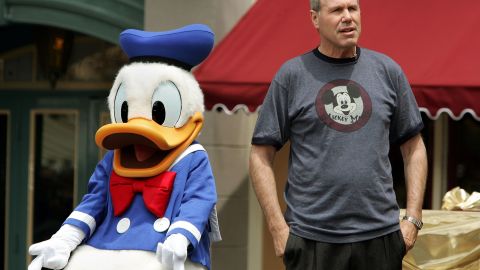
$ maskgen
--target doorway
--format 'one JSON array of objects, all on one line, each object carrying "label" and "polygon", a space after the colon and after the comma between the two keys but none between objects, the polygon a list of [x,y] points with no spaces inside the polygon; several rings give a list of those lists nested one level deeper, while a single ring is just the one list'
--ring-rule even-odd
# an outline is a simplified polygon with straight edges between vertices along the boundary
[{"label": "doorway", "polygon": [[28,247],[33,243],[45,240],[56,232],[86,191],[88,180],[99,158],[99,150],[94,141],[94,135],[108,111],[105,100],[108,92],[104,90],[92,91],[7,91],[0,91],[0,192],[5,200],[0,203],[0,210],[3,214],[0,223],[1,234],[0,241],[1,263],[5,269],[26,269],[29,262]]}]

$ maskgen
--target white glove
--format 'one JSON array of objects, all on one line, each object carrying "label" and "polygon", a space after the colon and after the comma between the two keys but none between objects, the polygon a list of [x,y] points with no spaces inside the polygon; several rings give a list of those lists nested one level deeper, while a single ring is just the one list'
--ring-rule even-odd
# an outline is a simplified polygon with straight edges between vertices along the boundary
[{"label": "white glove", "polygon": [[184,264],[186,260],[187,254],[187,249],[189,244],[189,240],[182,234],[172,234],[163,243],[158,243],[157,248],[156,254],[157,258],[167,270],[184,270]]},{"label": "white glove", "polygon": [[50,239],[30,246],[29,249],[29,254],[38,256],[29,264],[28,270],[41,270],[42,267],[53,269],[61,269],[65,267],[72,251],[80,244],[85,237],[84,232],[78,228],[74,226],[66,224],[61,227]]}]

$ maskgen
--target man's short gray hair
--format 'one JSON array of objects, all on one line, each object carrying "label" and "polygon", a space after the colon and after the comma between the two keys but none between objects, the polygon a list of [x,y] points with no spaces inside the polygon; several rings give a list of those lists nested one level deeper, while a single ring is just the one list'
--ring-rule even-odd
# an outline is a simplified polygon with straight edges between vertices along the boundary
[{"label": "man's short gray hair", "polygon": [[319,11],[320,9],[320,0],[310,0],[310,4],[311,10]]}]

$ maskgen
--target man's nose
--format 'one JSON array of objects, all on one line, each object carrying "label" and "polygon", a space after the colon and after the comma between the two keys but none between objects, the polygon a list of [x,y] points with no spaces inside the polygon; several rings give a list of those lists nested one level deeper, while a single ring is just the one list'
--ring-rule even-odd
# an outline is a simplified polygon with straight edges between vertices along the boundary
[{"label": "man's nose", "polygon": [[343,13],[342,20],[340,20],[344,23],[350,23],[348,22],[352,21],[352,17],[350,12],[347,10],[346,9]]}]

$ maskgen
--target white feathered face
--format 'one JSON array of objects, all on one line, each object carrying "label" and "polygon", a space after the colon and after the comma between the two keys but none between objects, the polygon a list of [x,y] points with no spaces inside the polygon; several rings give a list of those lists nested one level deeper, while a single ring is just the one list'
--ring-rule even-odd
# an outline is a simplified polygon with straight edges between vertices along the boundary
[{"label": "white feathered face", "polygon": [[122,68],[119,72],[110,93],[108,100],[112,123],[126,123],[128,119],[139,118],[143,118],[153,120],[163,126],[179,128],[185,124],[190,116],[197,112],[203,113],[204,109],[203,100],[203,95],[197,82],[192,75],[192,74],[179,68],[159,63],[134,63]]},{"label": "white feathered face", "polygon": [[120,70],[109,95],[108,100],[112,123],[101,127],[96,133],[96,144],[106,149],[115,150],[113,168],[117,174],[127,177],[148,177],[156,175],[168,169],[173,162],[193,141],[198,135],[203,125],[203,95],[196,80],[190,73],[176,67],[158,63],[135,63],[124,67]]}]

